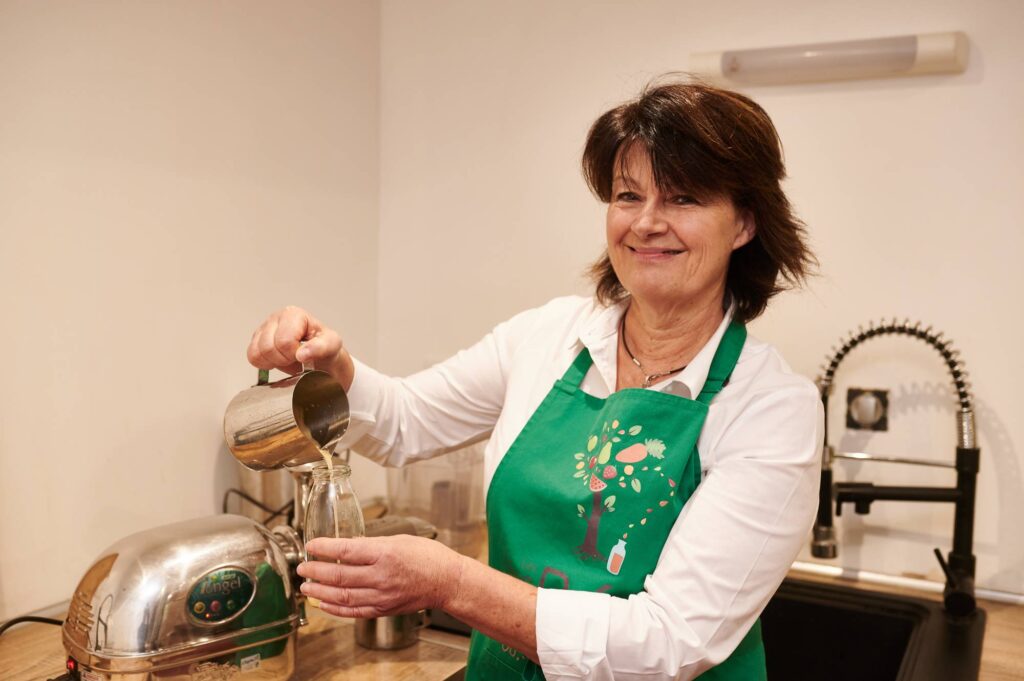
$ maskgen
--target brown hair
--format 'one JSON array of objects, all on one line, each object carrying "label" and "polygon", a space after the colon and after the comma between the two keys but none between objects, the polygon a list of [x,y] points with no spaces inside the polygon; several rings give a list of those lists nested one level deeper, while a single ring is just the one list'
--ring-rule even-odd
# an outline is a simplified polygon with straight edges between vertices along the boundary
[{"label": "brown hair", "polygon": [[[759,105],[741,94],[699,83],[673,82],[647,85],[637,98],[615,107],[598,118],[589,131],[582,159],[583,173],[590,188],[603,203],[611,202],[613,178],[630,147],[640,144],[649,156],[656,185],[661,191],[684,190],[698,198],[728,196],[737,209],[752,214],[757,232],[751,241],[731,253],[726,285],[736,304],[736,319],[744,323],[762,314],[772,296],[805,280],[817,263],[806,242],[806,227],[795,215],[780,185],[786,175],[779,136],[768,115]],[[622,300],[628,295],[614,271],[607,252],[588,270],[596,283],[596,296],[605,304]]]}]

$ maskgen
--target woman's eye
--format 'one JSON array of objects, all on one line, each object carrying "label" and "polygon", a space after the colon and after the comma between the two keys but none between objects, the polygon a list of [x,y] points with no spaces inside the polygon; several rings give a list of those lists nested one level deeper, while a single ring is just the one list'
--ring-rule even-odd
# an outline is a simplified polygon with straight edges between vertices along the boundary
[{"label": "woman's eye", "polygon": [[680,205],[694,205],[699,203],[694,197],[687,195],[676,195],[671,200],[673,204]]},{"label": "woman's eye", "polygon": [[633,201],[638,200],[639,196],[632,192],[621,192],[617,194],[616,199],[620,201]]}]

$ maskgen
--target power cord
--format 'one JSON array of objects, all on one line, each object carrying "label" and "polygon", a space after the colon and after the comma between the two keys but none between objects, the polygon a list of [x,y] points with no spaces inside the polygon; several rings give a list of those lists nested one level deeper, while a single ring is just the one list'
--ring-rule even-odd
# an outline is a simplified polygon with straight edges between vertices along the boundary
[{"label": "power cord", "polygon": [[63,620],[33,616],[22,616],[11,619],[1,625],[0,626],[0,635],[15,625],[28,622],[50,624],[60,626],[63,624]]},{"label": "power cord", "polygon": [[222,503],[222,513],[228,513],[228,501],[231,495],[235,494],[245,501],[270,514],[261,522],[265,525],[276,518],[284,515],[289,524],[291,524],[294,502],[290,500],[277,509],[269,507],[242,491],[236,488],[229,488],[224,495]]},{"label": "power cord", "polygon": [[[10,628],[16,625],[26,623],[35,623],[50,624],[59,626],[63,624],[63,620],[34,616],[20,616],[9,620],[0,625],[0,636]],[[74,677],[69,674],[64,674],[47,681],[74,681]]]}]

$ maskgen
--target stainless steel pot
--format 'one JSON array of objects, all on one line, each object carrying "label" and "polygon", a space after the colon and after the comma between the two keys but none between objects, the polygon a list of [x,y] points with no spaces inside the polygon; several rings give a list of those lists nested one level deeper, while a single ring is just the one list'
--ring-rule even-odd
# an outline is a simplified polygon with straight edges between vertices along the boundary
[{"label": "stainless steel pot", "polygon": [[355,639],[358,645],[366,648],[378,650],[393,650],[407,647],[417,642],[419,637],[419,630],[428,625],[429,621],[425,611],[400,615],[355,620]]}]

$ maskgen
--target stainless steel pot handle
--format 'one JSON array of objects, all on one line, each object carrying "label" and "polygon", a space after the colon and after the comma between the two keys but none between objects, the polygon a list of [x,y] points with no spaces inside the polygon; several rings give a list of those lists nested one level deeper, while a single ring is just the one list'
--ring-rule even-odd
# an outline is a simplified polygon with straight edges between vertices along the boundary
[{"label": "stainless steel pot handle", "polygon": [[417,614],[419,617],[419,622],[416,624],[415,629],[421,629],[430,626],[430,618],[428,610],[422,610],[417,612]]}]

